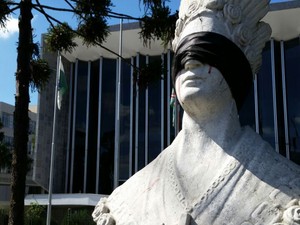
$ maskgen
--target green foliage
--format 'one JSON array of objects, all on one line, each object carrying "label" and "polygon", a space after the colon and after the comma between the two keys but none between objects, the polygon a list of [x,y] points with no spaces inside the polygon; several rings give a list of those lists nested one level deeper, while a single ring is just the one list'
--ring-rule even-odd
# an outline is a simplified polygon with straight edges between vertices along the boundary
[{"label": "green foliage", "polygon": [[27,207],[26,206],[25,213],[25,225],[42,225],[46,224],[46,207],[44,206],[42,206],[36,203],[31,203],[31,205]]},{"label": "green foliage", "polygon": [[163,41],[164,46],[168,46],[167,45],[174,37],[174,33],[175,29],[176,21],[178,17],[178,13],[176,12],[175,14],[171,15],[171,11],[169,7],[165,6],[164,2],[161,4],[153,4],[149,6],[150,12],[151,10],[150,16],[145,15],[142,19],[141,26],[141,30],[140,34],[144,41],[144,44],[150,44],[152,39],[153,40],[160,39]]},{"label": "green foliage", "polygon": [[109,33],[109,28],[107,24],[106,18],[110,9],[112,5],[110,0],[84,0],[76,2],[77,17],[79,22],[77,31],[82,37],[84,41],[84,44],[91,45],[99,43],[100,45],[104,41]]},{"label": "green foliage", "polygon": [[46,60],[38,58],[31,60],[32,74],[30,82],[31,90],[34,91],[39,90],[37,91],[43,90],[43,89],[47,84],[49,80],[51,73],[51,71],[48,63]]},{"label": "green foliage", "polygon": [[72,50],[78,45],[72,40],[75,38],[75,34],[70,26],[66,23],[63,23],[48,29],[48,33],[46,36],[45,41],[49,50],[53,52],[62,51],[72,52]]},{"label": "green foliage", "polygon": [[110,11],[110,7],[112,6],[111,0],[83,0],[79,1],[76,1],[76,7],[75,7],[79,14],[83,15],[84,18],[91,16],[106,16],[108,11]]},{"label": "green foliage", "polygon": [[[87,46],[92,45],[101,45],[107,37],[109,33],[109,28],[107,22],[107,18],[111,17],[116,18],[133,18],[129,16],[112,12],[110,8],[113,6],[110,0],[81,0],[79,1],[75,0],[75,7],[69,2],[70,9],[63,9],[69,12],[73,12],[78,20],[78,25],[77,30],[73,30],[67,23],[62,23],[49,15],[45,15],[48,19],[50,18],[58,24],[48,29],[48,33],[46,40],[49,50],[54,52],[59,51],[65,51],[70,52],[77,46],[75,42],[73,42],[75,36],[77,35],[83,38],[83,41]],[[178,16],[178,13],[171,15],[171,11],[169,7],[165,5],[166,0],[140,0],[145,6],[145,16],[142,18],[134,18],[141,21],[141,30],[140,34],[144,41],[144,45],[150,45],[151,41],[157,39],[161,39],[165,46],[173,39],[176,21]],[[45,13],[42,9],[41,12]]]},{"label": "green foliage", "polygon": [[135,69],[133,75],[134,82],[137,83],[140,89],[144,89],[148,87],[148,86],[156,83],[162,79],[163,79],[166,74],[166,69],[163,67],[161,59],[156,61],[151,62],[148,64]]},{"label": "green foliage", "polygon": [[0,225],[7,225],[8,223],[8,211],[4,209],[0,209]]},{"label": "green foliage", "polygon": [[167,0],[139,0],[140,4],[142,1],[145,7],[145,11],[147,12],[147,10],[153,6],[156,6],[164,4],[166,1],[169,1]]},{"label": "green foliage", "polygon": [[32,92],[37,91],[41,91],[45,87],[49,80],[51,73],[51,71],[48,62],[45,60],[40,58],[40,47],[38,43],[33,43],[31,44],[32,58],[30,62],[31,70],[31,74],[29,82],[31,89]]},{"label": "green foliage", "polygon": [[109,28],[106,21],[103,17],[89,17],[89,18],[81,22],[78,26],[78,33],[83,37],[84,43],[84,44],[89,45],[94,45],[98,43],[102,43],[106,38],[109,33]]},{"label": "green foliage", "polygon": [[6,0],[0,0],[0,27],[5,27],[6,22],[8,19],[8,18],[10,11],[8,3],[12,1]]},{"label": "green foliage", "polygon": [[6,144],[2,142],[0,142],[0,168],[9,168],[11,165],[12,156],[10,151]]},{"label": "green foliage", "polygon": [[95,223],[93,221],[91,214],[91,212],[85,209],[81,210],[78,210],[74,212],[70,211],[66,214],[62,221],[61,225],[95,225]]}]

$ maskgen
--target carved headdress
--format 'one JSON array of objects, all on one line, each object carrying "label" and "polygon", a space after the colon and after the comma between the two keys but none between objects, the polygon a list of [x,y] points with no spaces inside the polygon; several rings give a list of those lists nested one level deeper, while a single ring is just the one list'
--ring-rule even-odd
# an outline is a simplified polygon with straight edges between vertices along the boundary
[{"label": "carved headdress", "polygon": [[175,38],[173,42],[173,48],[175,52],[182,37],[187,36],[187,32],[191,32],[186,27],[190,25],[193,32],[198,32],[203,31],[214,32],[224,36],[236,44],[243,52],[249,61],[253,74],[257,72],[261,64],[262,55],[261,57],[262,50],[266,43],[269,39],[271,34],[271,29],[269,25],[260,21],[269,10],[269,0],[182,0],[180,4],[179,14],[179,18],[176,23]]},{"label": "carved headdress", "polygon": [[172,44],[175,55],[173,74],[174,81],[177,74],[187,60],[193,58],[216,67],[221,71],[231,89],[232,94],[236,102],[239,109],[245,98],[252,83],[253,77],[258,71],[261,65],[262,57],[262,50],[271,35],[271,29],[269,25],[261,21],[269,9],[269,0],[181,0],[179,11],[179,18],[176,24],[175,37]]}]

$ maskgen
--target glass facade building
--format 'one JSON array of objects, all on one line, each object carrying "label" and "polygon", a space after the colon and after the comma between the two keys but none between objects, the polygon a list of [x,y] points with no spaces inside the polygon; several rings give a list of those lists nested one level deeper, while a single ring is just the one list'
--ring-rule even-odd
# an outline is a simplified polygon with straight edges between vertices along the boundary
[{"label": "glass facade building", "polygon": [[[170,100],[172,89],[171,73],[173,53],[171,49],[164,49],[159,42],[150,43],[152,48],[138,47],[143,44],[130,43],[140,39],[136,34],[139,29],[137,24],[124,24],[123,51],[124,61],[97,48],[80,48],[71,54],[65,54],[63,60],[69,85],[68,92],[62,103],[62,110],[58,112],[58,126],[56,134],[57,141],[56,158],[56,178],[54,192],[59,193],[86,193],[109,194],[112,190],[150,162],[165,148],[171,143],[180,128],[180,120],[182,112],[178,105],[170,108]],[[270,23],[273,30],[272,38],[266,45],[263,52],[263,63],[260,71],[255,77],[252,90],[240,112],[240,121],[243,126],[250,126],[257,132],[280,154],[295,162],[300,164],[300,93],[300,40],[298,34],[288,38],[277,31],[286,28],[277,22],[279,18],[283,21],[288,18],[282,15],[300,9],[300,4],[295,1],[271,5],[271,10],[265,20]],[[51,140],[51,132],[53,113],[49,108],[53,108],[55,80],[51,86],[41,93],[39,103],[38,139],[37,146],[37,158],[49,162],[49,156],[45,152],[49,151],[49,144]],[[134,68],[144,68],[147,64],[149,68],[159,64],[164,69],[150,75],[156,79],[147,80],[147,74],[140,73]],[[116,45],[120,34],[118,26],[113,26],[111,33],[111,39],[106,44]],[[56,69],[56,56],[44,52],[44,56]],[[47,180],[40,175],[37,168],[35,177],[47,188]],[[49,164],[39,165],[43,174],[49,174]],[[125,35],[131,35],[133,40],[127,40]]]},{"label": "glass facade building", "polygon": [[299,86],[300,64],[299,66],[300,54],[300,39],[298,37],[288,41],[277,41],[273,39],[267,44],[263,52],[263,62],[261,70],[254,81],[253,96],[246,104],[249,104],[249,101],[254,101],[250,105],[254,106],[252,121],[248,120],[243,122],[250,124],[264,139],[270,143],[274,150],[291,160],[300,164],[299,151],[297,144],[298,135],[297,132],[300,124],[296,121],[299,115],[299,104],[300,96],[297,92]]},{"label": "glass facade building", "polygon": [[[172,52],[169,50],[157,56],[137,55],[128,59],[120,61],[118,59],[100,58],[94,61],[86,61],[78,60],[70,65],[71,71],[69,75],[70,84],[69,93],[69,122],[68,129],[66,159],[66,177],[65,190],[70,193],[94,193],[109,194],[117,186],[121,184],[131,176],[150,162],[172,141],[175,135],[175,128],[173,124],[173,111],[169,105],[172,87],[170,77]],[[143,68],[147,65],[160,65],[164,63],[166,69],[161,74],[157,74],[158,80],[144,82],[142,76],[136,69]]]}]

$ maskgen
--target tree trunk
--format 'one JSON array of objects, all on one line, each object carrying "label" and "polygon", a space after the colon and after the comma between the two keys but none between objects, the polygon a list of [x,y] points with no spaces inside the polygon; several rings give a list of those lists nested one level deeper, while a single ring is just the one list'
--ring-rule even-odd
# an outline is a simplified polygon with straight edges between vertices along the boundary
[{"label": "tree trunk", "polygon": [[26,180],[27,168],[27,148],[29,124],[28,108],[30,99],[29,98],[29,83],[31,74],[30,63],[32,55],[32,33],[31,22],[32,16],[31,12],[32,8],[31,4],[31,0],[21,0],[20,6],[19,29],[19,35],[17,64],[16,81],[15,111],[14,114],[14,146],[12,160],[11,197],[10,202],[9,225],[24,225],[24,204]]}]

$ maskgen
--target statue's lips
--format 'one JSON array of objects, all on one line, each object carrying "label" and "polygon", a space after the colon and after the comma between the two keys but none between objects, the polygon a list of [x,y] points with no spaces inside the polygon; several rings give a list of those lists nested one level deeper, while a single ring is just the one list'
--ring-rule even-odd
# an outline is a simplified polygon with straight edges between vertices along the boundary
[{"label": "statue's lips", "polygon": [[184,77],[183,82],[190,81],[205,80],[205,77],[197,75],[188,75]]}]

